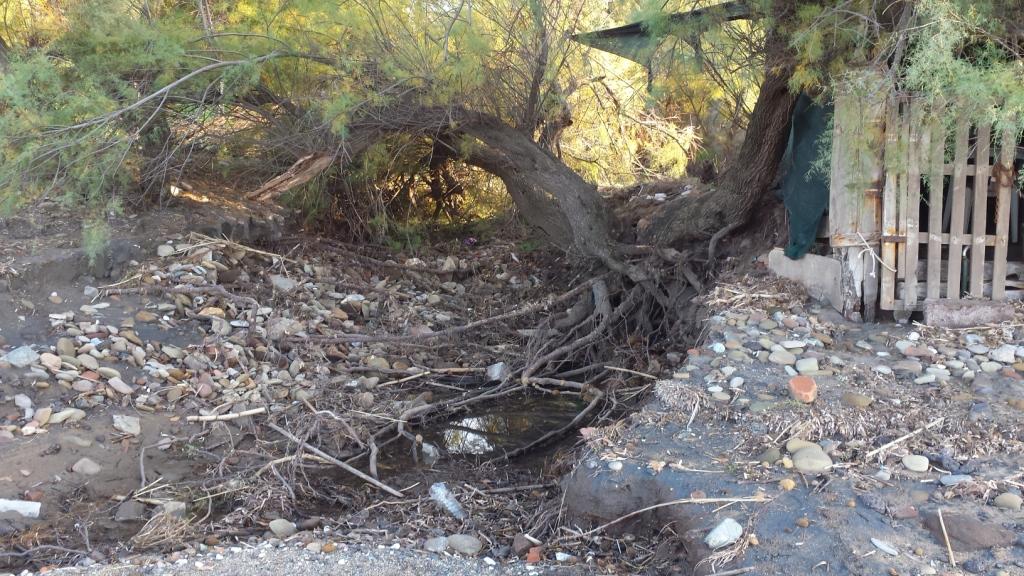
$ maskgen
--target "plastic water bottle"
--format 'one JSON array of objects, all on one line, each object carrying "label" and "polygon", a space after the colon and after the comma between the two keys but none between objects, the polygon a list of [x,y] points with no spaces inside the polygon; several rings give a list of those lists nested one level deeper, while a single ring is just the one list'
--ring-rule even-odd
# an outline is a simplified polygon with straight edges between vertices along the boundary
[{"label": "plastic water bottle", "polygon": [[460,504],[449,490],[444,482],[439,482],[432,485],[430,489],[430,497],[453,516],[460,520],[464,520],[467,516]]}]

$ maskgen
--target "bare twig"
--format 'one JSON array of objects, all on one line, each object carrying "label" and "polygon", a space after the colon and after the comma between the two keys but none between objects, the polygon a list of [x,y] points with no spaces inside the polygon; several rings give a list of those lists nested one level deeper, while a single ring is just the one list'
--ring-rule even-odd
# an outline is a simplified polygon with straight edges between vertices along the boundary
[{"label": "bare twig", "polygon": [[560,542],[587,537],[603,531],[613,525],[633,517],[653,510],[670,506],[686,504],[711,504],[730,503],[749,502],[762,503],[769,502],[771,499],[763,495],[757,495],[752,497],[722,498],[683,498],[653,505],[631,512],[588,531],[558,538],[554,542]]},{"label": "bare twig", "polygon": [[866,454],[865,458],[870,458],[877,454],[882,452],[924,431],[934,427],[940,424],[945,420],[942,416],[925,425],[886,444]]},{"label": "bare twig", "polygon": [[386,492],[394,496],[403,497],[403,493],[372,477],[317,448],[310,445],[286,430],[268,421],[267,426],[298,445],[300,448],[308,450],[327,461],[360,478]]},{"label": "bare twig", "polygon": [[266,411],[266,407],[260,407],[236,413],[229,413],[217,415],[211,415],[187,416],[185,421],[192,422],[200,422],[227,421],[237,419],[242,417],[265,413]]},{"label": "bare twig", "polygon": [[941,507],[937,511],[937,515],[948,555],[951,566],[955,568],[956,564],[955,558],[945,524]]},{"label": "bare twig", "polygon": [[650,374],[645,373],[629,369],[611,366],[604,366],[605,369],[631,374],[647,378],[653,380],[658,380],[658,378]]}]

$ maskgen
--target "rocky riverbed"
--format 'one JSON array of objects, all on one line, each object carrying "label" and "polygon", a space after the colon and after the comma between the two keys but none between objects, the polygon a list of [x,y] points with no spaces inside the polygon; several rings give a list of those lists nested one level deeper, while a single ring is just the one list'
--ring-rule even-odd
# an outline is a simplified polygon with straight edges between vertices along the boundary
[{"label": "rocky riverbed", "polygon": [[733,284],[721,283],[710,297],[706,334],[700,347],[667,356],[675,364],[671,378],[655,377],[656,399],[622,425],[583,430],[589,453],[565,483],[567,506],[581,524],[610,522],[649,506],[650,512],[628,517],[608,529],[630,538],[654,528],[672,536],[685,573],[695,567],[701,573],[746,567],[757,574],[940,574],[969,573],[999,575],[1024,573],[1021,455],[1024,437],[1024,315],[1006,325],[949,331],[914,325],[848,323],[831,310],[808,301],[793,286],[751,274]]}]

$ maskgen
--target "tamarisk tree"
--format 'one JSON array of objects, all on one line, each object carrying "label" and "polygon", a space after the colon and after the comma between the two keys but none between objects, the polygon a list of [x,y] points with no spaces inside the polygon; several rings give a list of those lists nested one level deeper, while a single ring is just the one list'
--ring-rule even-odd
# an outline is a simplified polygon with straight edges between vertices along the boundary
[{"label": "tamarisk tree", "polygon": [[[159,195],[169,182],[195,173],[218,174],[266,202],[330,173],[352,207],[385,202],[383,195],[353,195],[352,190],[380,190],[384,181],[438,168],[440,161],[469,166],[498,178],[525,220],[553,244],[574,253],[600,271],[579,304],[551,322],[571,321],[528,365],[523,374],[534,375],[602,342],[601,334],[616,330],[654,335],[677,332],[687,321],[685,304],[702,287],[717,240],[744,225],[771,190],[788,137],[791,112],[800,90],[824,94],[846,70],[870,65],[887,70],[894,90],[914,90],[937,102],[953,100],[1015,128],[1024,107],[1020,54],[1024,15],[1000,1],[922,0],[916,2],[752,0],[726,3],[683,1],[634,4],[649,30],[657,30],[659,14],[705,7],[692,47],[701,48],[700,32],[739,14],[750,23],[752,41],[729,57],[754,67],[756,99],[744,115],[742,142],[714,179],[701,188],[667,204],[640,227],[629,209],[616,209],[595,183],[579,175],[593,159],[567,157],[563,151],[588,149],[580,123],[603,88],[617,106],[600,109],[621,116],[648,109],[638,97],[610,87],[598,64],[609,58],[572,40],[572,34],[609,25],[606,3],[589,0],[414,0],[369,2],[338,0],[73,1],[46,10],[7,0],[19,33],[3,38],[0,86],[0,198],[9,206],[42,191],[109,210],[140,191]],[[646,133],[653,149],[679,140],[664,122]],[[679,144],[677,155],[685,160],[687,144]],[[613,141],[604,150],[628,145]]]}]

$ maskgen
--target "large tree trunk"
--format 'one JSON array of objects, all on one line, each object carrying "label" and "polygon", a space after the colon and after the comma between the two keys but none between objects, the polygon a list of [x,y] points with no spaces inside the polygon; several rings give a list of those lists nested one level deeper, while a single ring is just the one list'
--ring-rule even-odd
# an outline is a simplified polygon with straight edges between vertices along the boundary
[{"label": "large tree trunk", "polygon": [[785,47],[777,44],[769,47],[769,53],[776,56],[768,58],[766,77],[754,107],[744,141],[737,157],[721,174],[710,189],[698,195],[681,198],[661,212],[653,221],[642,236],[654,244],[664,246],[708,239],[721,230],[746,222],[758,200],[768,193],[776,180],[778,169],[787,144],[791,117],[797,96],[790,91],[788,85],[791,76]]},{"label": "large tree trunk", "polygon": [[585,180],[524,133],[498,121],[465,122],[459,129],[463,132],[483,143],[469,155],[468,161],[500,178],[527,222],[543,231],[552,242],[566,249],[576,248],[584,255],[608,264],[613,263],[611,229],[607,217],[607,208],[596,187]]}]

